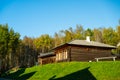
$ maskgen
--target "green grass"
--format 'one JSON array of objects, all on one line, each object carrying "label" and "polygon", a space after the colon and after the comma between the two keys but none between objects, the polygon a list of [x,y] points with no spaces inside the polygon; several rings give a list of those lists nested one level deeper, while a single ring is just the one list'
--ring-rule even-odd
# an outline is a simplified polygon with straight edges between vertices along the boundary
[{"label": "green grass", "polygon": [[49,64],[41,66],[36,66],[29,68],[24,69],[20,69],[16,72],[10,73],[9,75],[5,76],[6,78],[18,80],[27,80],[25,79],[32,80],[120,80],[120,61],[114,61],[116,62],[110,61],[106,62],[106,61],[104,62],[65,62],[61,63]]}]

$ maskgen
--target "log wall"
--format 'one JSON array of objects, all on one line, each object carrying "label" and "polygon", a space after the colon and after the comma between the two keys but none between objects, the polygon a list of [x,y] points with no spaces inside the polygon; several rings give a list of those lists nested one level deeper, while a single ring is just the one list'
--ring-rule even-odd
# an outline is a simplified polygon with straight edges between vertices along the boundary
[{"label": "log wall", "polygon": [[42,64],[55,63],[56,61],[56,57],[47,57],[45,58],[40,58],[38,59],[38,63],[42,65]]},{"label": "log wall", "polygon": [[105,57],[112,56],[111,53],[111,49],[103,48],[95,47],[91,47],[77,46],[71,46],[71,53],[69,54],[71,54],[70,58],[71,56],[71,61],[90,61],[90,60],[94,61],[96,59],[94,58],[101,57]]}]

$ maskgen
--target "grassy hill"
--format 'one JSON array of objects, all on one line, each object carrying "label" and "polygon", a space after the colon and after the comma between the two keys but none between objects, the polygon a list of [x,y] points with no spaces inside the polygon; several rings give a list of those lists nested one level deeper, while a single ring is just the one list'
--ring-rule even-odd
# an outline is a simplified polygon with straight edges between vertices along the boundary
[{"label": "grassy hill", "polygon": [[120,61],[114,61],[116,62],[111,61],[109,62],[65,62],[61,63],[49,64],[41,66],[36,66],[28,68],[24,69],[26,68],[19,69],[18,71],[10,73],[9,75],[5,76],[6,78],[18,80],[27,80],[25,79],[34,80],[120,80]]}]

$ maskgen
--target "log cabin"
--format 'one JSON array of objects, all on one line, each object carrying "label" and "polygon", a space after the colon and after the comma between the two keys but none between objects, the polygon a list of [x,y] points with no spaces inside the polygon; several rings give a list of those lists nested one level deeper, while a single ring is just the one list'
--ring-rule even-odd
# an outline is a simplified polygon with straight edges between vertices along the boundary
[{"label": "log cabin", "polygon": [[86,40],[74,40],[70,42],[66,43],[56,47],[53,49],[55,54],[56,54],[56,62],[67,61],[95,61],[95,58],[104,57],[108,57],[112,56],[111,51],[113,49],[117,49],[115,48],[117,47],[106,44],[98,42],[92,41],[90,41],[90,37],[86,37]]},{"label": "log cabin", "polygon": [[98,42],[92,41],[90,41],[90,37],[87,37],[86,40],[74,40],[70,42],[60,45],[54,48],[53,47],[53,52],[52,56],[51,54],[46,54],[46,56],[43,56],[39,57],[39,62],[42,64],[57,62],[70,61],[95,61],[95,58],[104,57],[110,57],[112,56],[111,51],[113,49],[117,49],[115,48],[117,47],[106,44]]}]

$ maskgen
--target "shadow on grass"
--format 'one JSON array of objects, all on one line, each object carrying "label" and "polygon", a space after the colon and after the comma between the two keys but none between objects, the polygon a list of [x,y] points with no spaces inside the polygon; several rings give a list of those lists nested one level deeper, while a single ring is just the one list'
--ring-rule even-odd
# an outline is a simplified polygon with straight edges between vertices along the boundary
[{"label": "shadow on grass", "polygon": [[97,80],[92,74],[89,70],[89,67],[86,68],[82,70],[80,70],[76,72],[69,74],[63,77],[58,78],[54,78],[56,77],[56,75],[52,76],[49,80]]},{"label": "shadow on grass", "polygon": [[34,72],[33,72],[26,74],[23,75],[17,78],[17,80],[24,80],[28,79],[33,76],[36,72],[35,70]]},{"label": "shadow on grass", "polygon": [[12,79],[16,79],[20,76],[19,75],[25,72],[25,68],[21,68],[23,69],[19,69],[18,71],[11,73],[7,74],[4,78]]},{"label": "shadow on grass", "polygon": [[[11,73],[7,75],[4,78],[6,78],[6,79],[12,79],[12,80],[25,80],[28,79],[33,76],[36,73],[36,71],[33,72],[30,72],[31,73],[23,74],[25,72],[25,68],[23,68],[13,73]],[[23,75],[21,75],[22,73]],[[21,76],[20,75],[21,75]]]}]

